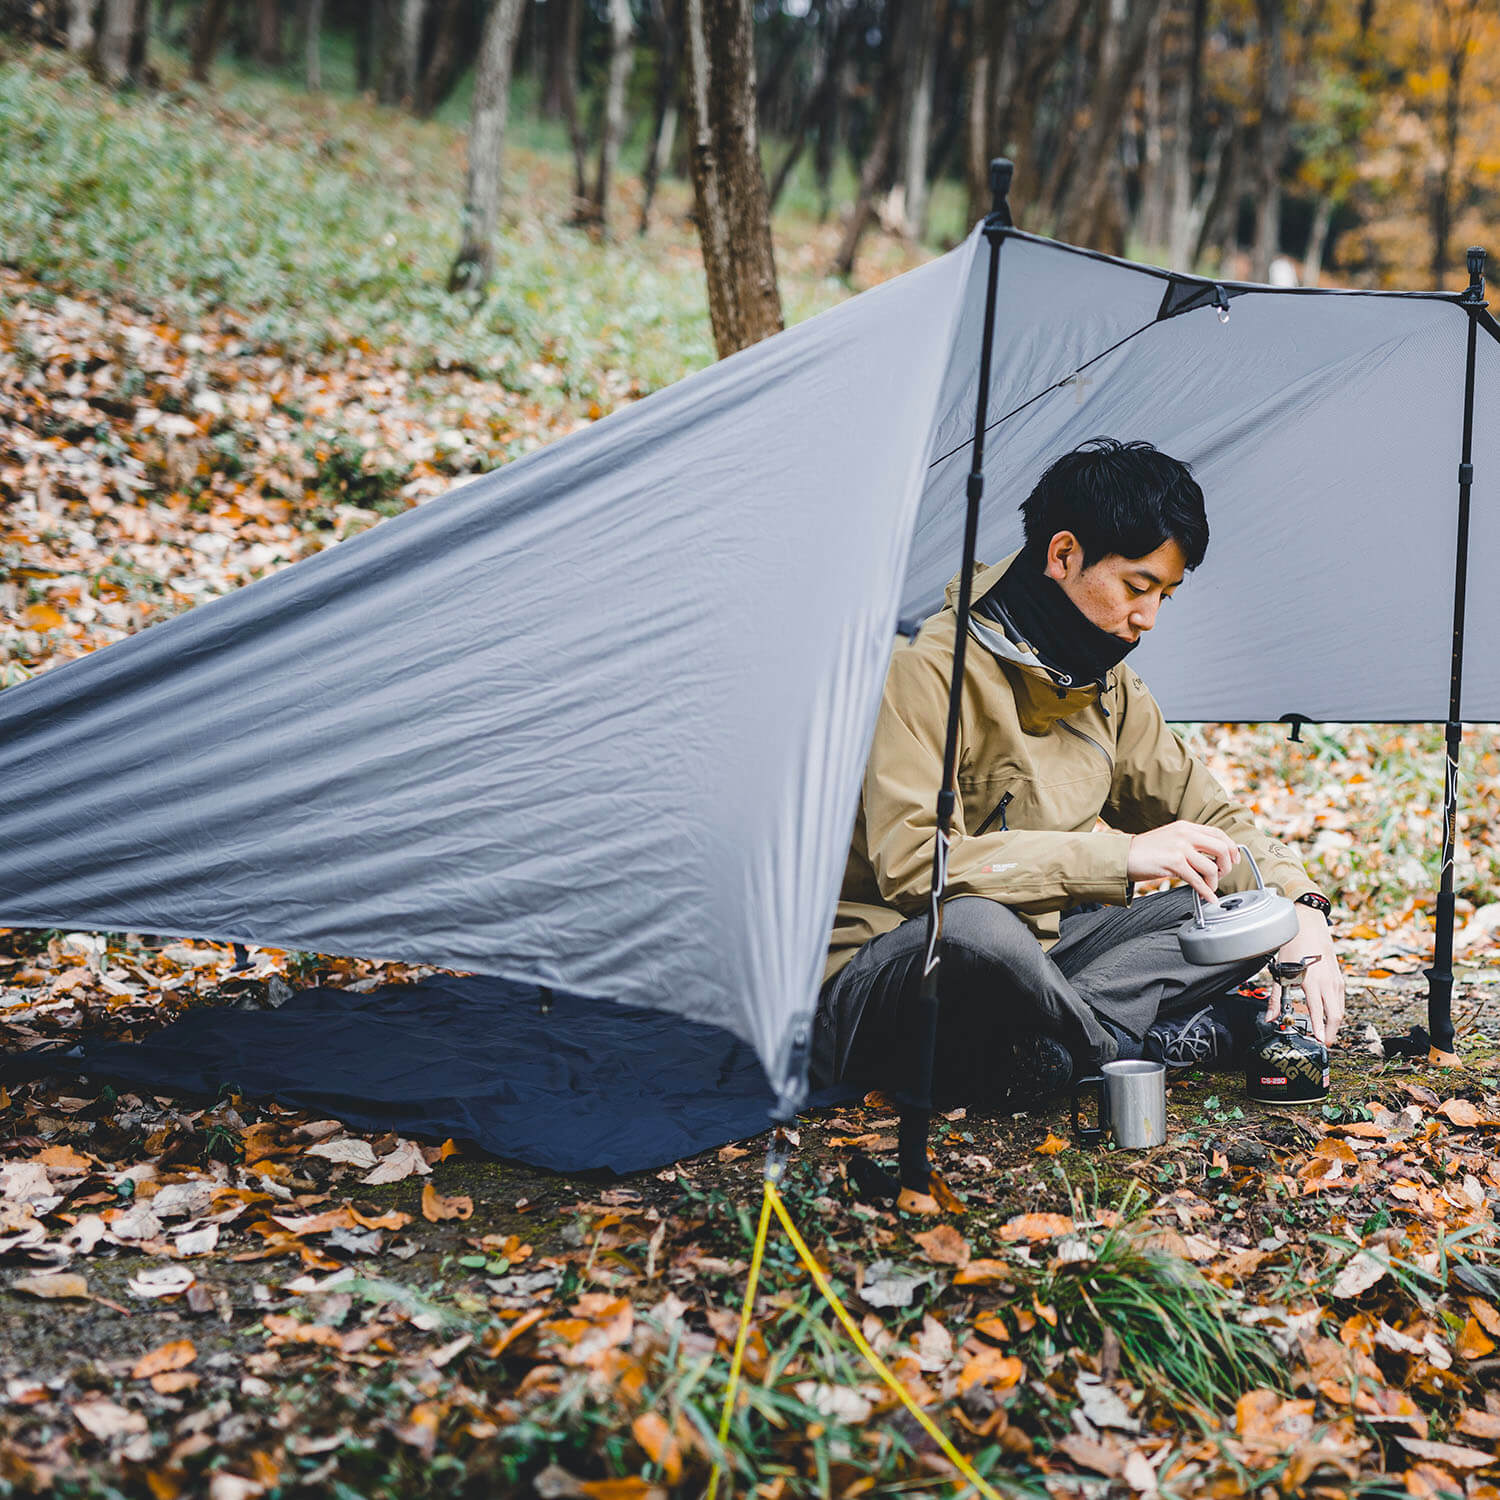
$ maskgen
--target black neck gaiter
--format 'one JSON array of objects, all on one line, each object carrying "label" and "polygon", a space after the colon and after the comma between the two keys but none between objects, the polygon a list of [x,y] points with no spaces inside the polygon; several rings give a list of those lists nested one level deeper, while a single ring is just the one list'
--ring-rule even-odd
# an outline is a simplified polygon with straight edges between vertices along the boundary
[{"label": "black neck gaiter", "polygon": [[996,585],[974,605],[976,614],[999,625],[1014,642],[1027,644],[1047,668],[1076,684],[1100,681],[1137,645],[1097,628],[1075,605],[1059,584],[1029,562],[1024,553],[1009,568]]}]

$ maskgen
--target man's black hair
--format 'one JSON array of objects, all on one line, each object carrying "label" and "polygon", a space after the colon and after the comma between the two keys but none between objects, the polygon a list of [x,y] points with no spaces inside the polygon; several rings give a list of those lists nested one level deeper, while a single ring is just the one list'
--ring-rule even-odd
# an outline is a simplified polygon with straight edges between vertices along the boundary
[{"label": "man's black hair", "polygon": [[1132,559],[1148,555],[1171,538],[1182,548],[1188,569],[1195,569],[1202,561],[1210,539],[1203,494],[1188,465],[1143,440],[1127,442],[1099,436],[1052,462],[1022,505],[1027,557],[1041,567],[1052,536],[1065,529],[1078,537],[1086,567],[1113,553]]}]

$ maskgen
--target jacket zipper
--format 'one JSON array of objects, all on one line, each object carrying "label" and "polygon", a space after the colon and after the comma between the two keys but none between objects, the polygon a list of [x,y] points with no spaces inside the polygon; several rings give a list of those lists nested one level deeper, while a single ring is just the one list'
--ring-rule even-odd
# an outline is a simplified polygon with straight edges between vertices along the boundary
[{"label": "jacket zipper", "polygon": [[1102,756],[1112,771],[1114,764],[1113,758],[1105,748],[1090,736],[1075,728],[1064,720],[1057,720],[1058,726],[1090,746]]},{"label": "jacket zipper", "polygon": [[1000,821],[1000,832],[1008,831],[1006,810],[1014,797],[1014,791],[1006,791],[995,807],[975,832],[975,837],[982,835],[986,832],[998,817]]}]

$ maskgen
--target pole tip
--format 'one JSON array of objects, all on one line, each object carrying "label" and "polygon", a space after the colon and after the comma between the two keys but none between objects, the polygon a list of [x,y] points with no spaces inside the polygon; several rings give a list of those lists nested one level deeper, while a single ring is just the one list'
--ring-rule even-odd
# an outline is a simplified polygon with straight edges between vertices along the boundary
[{"label": "pole tip", "polygon": [[1483,276],[1487,254],[1486,248],[1480,246],[1470,246],[1467,251],[1467,267],[1471,283],[1481,280]]},{"label": "pole tip", "polygon": [[1008,201],[1008,196],[1014,172],[1014,162],[1005,158],[995,158],[990,161],[989,182],[992,197],[991,220],[1004,226],[1010,226],[1013,222]]}]

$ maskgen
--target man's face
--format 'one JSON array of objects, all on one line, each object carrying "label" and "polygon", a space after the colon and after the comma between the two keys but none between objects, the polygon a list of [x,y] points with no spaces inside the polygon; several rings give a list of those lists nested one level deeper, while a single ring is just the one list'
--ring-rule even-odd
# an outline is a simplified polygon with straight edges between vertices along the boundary
[{"label": "man's face", "polygon": [[1187,559],[1180,545],[1172,538],[1144,557],[1131,559],[1112,553],[1086,565],[1082,549],[1072,532],[1058,532],[1049,544],[1045,573],[1060,585],[1075,606],[1099,629],[1132,643],[1154,626],[1159,607],[1183,581]]}]

